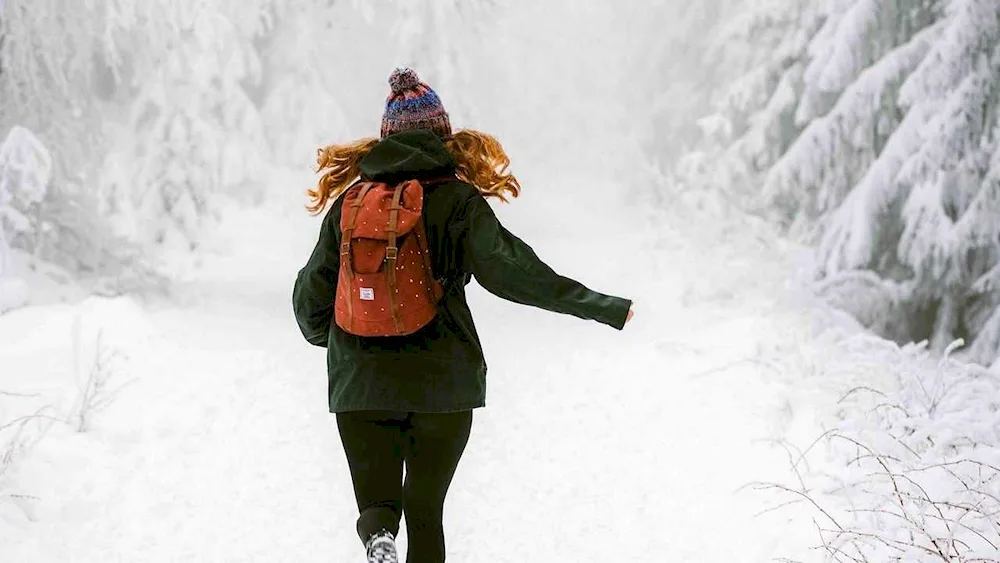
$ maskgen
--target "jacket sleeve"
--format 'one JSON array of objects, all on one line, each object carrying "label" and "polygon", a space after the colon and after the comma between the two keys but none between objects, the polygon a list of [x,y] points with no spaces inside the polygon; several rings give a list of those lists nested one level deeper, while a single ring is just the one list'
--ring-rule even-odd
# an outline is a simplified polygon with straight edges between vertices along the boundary
[{"label": "jacket sleeve", "polygon": [[332,208],[322,222],[319,239],[307,263],[298,273],[294,286],[292,300],[295,317],[302,334],[308,342],[316,346],[326,347],[328,343],[329,333],[334,317],[334,303],[339,273],[339,248],[331,218],[335,215]]},{"label": "jacket sleeve", "polygon": [[585,319],[594,320],[621,330],[633,301],[592,291],[577,281],[557,274],[536,255],[530,246],[504,228],[485,199],[477,193],[466,201],[464,207],[457,215],[453,226],[462,265],[487,291],[507,300]]}]

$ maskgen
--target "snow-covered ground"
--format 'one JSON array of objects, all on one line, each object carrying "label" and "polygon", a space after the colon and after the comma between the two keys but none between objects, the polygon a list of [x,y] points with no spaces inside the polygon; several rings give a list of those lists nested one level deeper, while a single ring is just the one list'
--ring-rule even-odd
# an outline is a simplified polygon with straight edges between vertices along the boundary
[{"label": "snow-covered ground", "polygon": [[[569,218],[564,204],[579,178],[527,177],[522,199],[497,209],[502,221],[557,270],[601,291],[635,299],[636,318],[622,331],[501,301],[473,285],[468,292],[490,365],[487,408],[476,411],[472,438],[454,481],[445,513],[449,562],[587,561],[762,562],[781,557],[818,562],[815,527],[804,508],[792,507],[754,517],[777,501],[743,486],[758,480],[792,483],[787,453],[771,441],[783,438],[806,442],[820,433],[816,420],[834,392],[797,387],[794,374],[779,373],[757,358],[795,334],[810,338],[789,288],[788,252],[748,238],[715,247],[712,240],[690,239],[690,226],[676,223],[683,213],[616,212],[608,201],[581,199]],[[353,527],[357,509],[333,417],[326,412],[324,351],[304,343],[295,326],[289,302],[292,280],[315,243],[318,221],[304,213],[296,196],[311,179],[288,180],[290,196],[256,209],[231,209],[194,258],[179,266],[171,297],[142,303],[124,297],[27,308],[0,317],[0,389],[33,397],[0,396],[0,413],[6,418],[52,404],[45,414],[61,421],[80,413],[78,397],[98,356],[107,382],[96,397],[114,396],[106,407],[69,423],[56,422],[0,481],[0,562],[203,561],[207,562],[364,561]],[[603,257],[599,271],[588,268],[594,254]],[[99,333],[104,353],[94,348]],[[608,182],[600,190],[620,189]]]}]

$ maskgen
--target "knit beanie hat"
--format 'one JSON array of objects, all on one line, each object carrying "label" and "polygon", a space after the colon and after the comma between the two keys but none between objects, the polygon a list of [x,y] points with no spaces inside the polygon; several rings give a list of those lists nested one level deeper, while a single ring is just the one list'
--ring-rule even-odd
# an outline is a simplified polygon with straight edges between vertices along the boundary
[{"label": "knit beanie hat", "polygon": [[389,78],[391,91],[387,99],[381,127],[381,136],[384,137],[399,132],[420,129],[430,129],[442,137],[449,137],[452,133],[449,117],[436,93],[426,83],[422,83],[414,70],[407,68],[397,68]]}]

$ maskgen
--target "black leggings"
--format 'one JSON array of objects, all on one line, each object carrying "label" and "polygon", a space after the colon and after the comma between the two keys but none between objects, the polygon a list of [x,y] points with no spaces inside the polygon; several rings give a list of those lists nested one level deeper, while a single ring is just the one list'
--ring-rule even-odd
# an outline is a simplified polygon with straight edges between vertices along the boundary
[{"label": "black leggings", "polygon": [[[437,414],[388,411],[359,411],[336,414],[338,428],[350,468],[359,512],[357,531],[363,543],[372,534],[384,528],[398,536],[400,517],[405,513],[408,546],[406,563],[440,563],[445,561],[444,538],[442,523],[444,500],[458,463],[465,449],[471,431],[472,415],[470,411]],[[407,475],[403,481],[404,459]]]}]

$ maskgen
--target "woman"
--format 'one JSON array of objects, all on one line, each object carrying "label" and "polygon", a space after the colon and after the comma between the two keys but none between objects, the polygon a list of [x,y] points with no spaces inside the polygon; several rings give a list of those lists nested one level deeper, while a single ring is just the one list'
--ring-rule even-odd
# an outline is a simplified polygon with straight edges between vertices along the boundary
[{"label": "woman", "polygon": [[[443,505],[447,491],[470,434],[473,409],[485,406],[486,363],[464,292],[473,275],[486,290],[511,301],[601,322],[620,330],[632,316],[630,300],[594,292],[575,281],[558,275],[535,255],[531,248],[500,225],[485,197],[518,196],[519,183],[506,169],[510,162],[499,143],[489,135],[465,129],[452,133],[449,118],[435,92],[410,69],[398,69],[392,74],[380,137],[320,149],[317,166],[323,174],[316,189],[310,191],[310,212],[319,213],[329,205],[316,247],[294,283],[293,302],[297,322],[308,343],[328,348],[329,408],[335,416],[353,480],[358,509],[357,529],[371,563],[396,563],[395,539],[403,512],[406,517],[408,544],[407,563],[444,562]],[[334,320],[340,262],[342,196],[358,179],[392,185],[415,179],[423,185],[423,217],[432,272],[443,281],[443,293],[431,323],[406,336],[357,336],[342,329]]]}]

